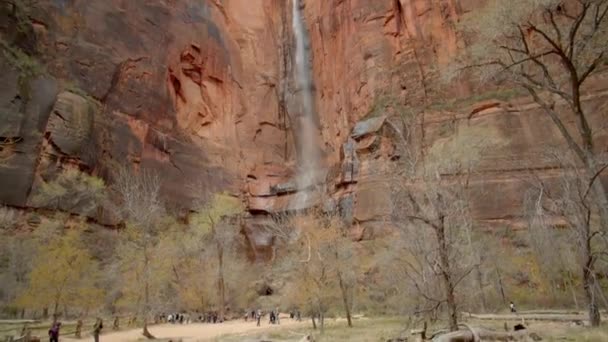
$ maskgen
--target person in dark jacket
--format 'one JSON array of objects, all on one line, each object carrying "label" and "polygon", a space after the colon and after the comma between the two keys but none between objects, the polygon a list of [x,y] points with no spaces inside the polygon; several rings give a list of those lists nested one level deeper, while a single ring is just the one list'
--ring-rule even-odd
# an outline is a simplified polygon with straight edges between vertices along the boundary
[{"label": "person in dark jacket", "polygon": [[60,333],[61,322],[55,322],[49,330],[48,333],[50,340],[50,342],[58,342]]},{"label": "person in dark jacket", "polygon": [[102,319],[98,317],[94,325],[93,330],[93,334],[94,340],[95,342],[99,342],[99,338],[101,331],[103,328],[103,323]]}]

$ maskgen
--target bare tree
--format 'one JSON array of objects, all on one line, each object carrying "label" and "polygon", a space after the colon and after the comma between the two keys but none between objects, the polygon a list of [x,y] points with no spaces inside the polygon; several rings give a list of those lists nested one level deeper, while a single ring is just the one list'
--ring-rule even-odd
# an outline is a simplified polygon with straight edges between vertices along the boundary
[{"label": "bare tree", "polygon": [[[409,188],[402,196],[402,217],[410,224],[421,229],[430,229],[433,243],[426,246],[425,251],[409,247],[410,253],[418,254],[417,263],[408,262],[406,257],[403,261],[410,270],[411,278],[419,294],[434,304],[431,309],[439,309],[442,304],[447,305],[449,328],[453,331],[458,330],[458,305],[456,297],[457,286],[468,276],[475,266],[463,264],[467,243],[464,233],[472,223],[466,195],[466,185],[453,179],[448,181],[439,179],[433,180],[426,179],[423,188],[413,191]],[[421,276],[426,273],[429,267],[433,274],[442,285],[442,295],[429,293],[425,284],[426,278]]]},{"label": "bare tree", "polygon": [[549,289],[554,301],[559,300],[559,291],[570,291],[572,300],[576,308],[579,308],[577,295],[576,282],[578,271],[577,251],[576,244],[571,243],[572,237],[569,231],[554,226],[564,225],[558,217],[546,215],[538,205],[538,192],[543,190],[544,183],[541,179],[534,177],[534,183],[524,197],[524,205],[528,227],[529,244],[536,258],[540,273],[549,284]]},{"label": "bare tree", "polygon": [[600,314],[598,306],[600,296],[604,297],[599,285],[596,271],[600,263],[606,264],[608,252],[608,241],[604,231],[594,226],[592,211],[592,199],[589,195],[591,191],[585,169],[572,153],[567,153],[560,151],[551,154],[551,159],[558,161],[563,170],[556,186],[537,178],[535,186],[526,195],[527,208],[531,213],[531,225],[551,230],[556,224],[555,219],[561,219],[570,233],[570,239],[577,254],[577,263],[588,308],[590,322],[592,326],[600,326]]},{"label": "bare tree", "polygon": [[352,302],[354,287],[357,281],[357,260],[352,241],[348,235],[347,227],[344,224],[342,218],[337,215],[329,215],[325,220],[325,228],[334,233],[325,240],[327,244],[329,262],[332,263],[339,287],[342,304],[347,321],[348,327],[352,327],[352,310],[353,304]]},{"label": "bare tree", "polygon": [[[479,71],[482,77],[502,81],[525,89],[557,128],[572,153],[582,164],[584,171],[581,175],[590,186],[596,209],[599,213],[602,229],[608,232],[608,195],[598,176],[606,167],[597,160],[598,147],[596,143],[597,129],[592,123],[583,99],[584,87],[593,76],[604,69],[608,51],[608,0],[578,0],[574,1],[552,0],[515,0],[511,1],[491,0],[481,12],[476,11],[474,16],[464,21],[463,27],[466,38],[474,41],[467,50],[456,67],[457,71],[472,70]],[[575,122],[575,127],[568,122]]]},{"label": "bare tree", "polygon": [[143,335],[149,338],[154,338],[148,329],[148,320],[151,313],[151,292],[153,249],[158,239],[158,224],[164,212],[164,207],[160,195],[161,182],[159,176],[151,170],[143,169],[136,173],[126,167],[119,168],[113,187],[115,191],[120,197],[120,204],[116,207],[117,211],[127,221],[127,230],[124,242],[136,253],[142,258],[141,280],[140,287],[143,292],[141,307],[141,311],[143,318]]},{"label": "bare tree", "polygon": [[[485,149],[498,147],[505,142],[498,140],[499,135],[489,127],[472,127],[463,123],[456,127],[455,134],[448,140],[434,142],[424,159],[411,152],[404,155],[415,159],[402,161],[395,173],[393,191],[393,196],[396,203],[392,222],[403,229],[401,236],[407,240],[402,244],[405,255],[400,258],[406,271],[404,272],[416,290],[425,300],[424,308],[417,310],[427,312],[434,316],[437,310],[447,307],[449,326],[450,330],[458,330],[458,309],[459,303],[456,296],[458,286],[473,270],[477,270],[478,287],[482,290],[480,265],[482,258],[473,242],[472,233],[473,220],[470,211],[469,185]],[[428,285],[435,281],[441,284],[441,294],[437,293],[436,288]],[[402,150],[415,148],[403,142]]]}]

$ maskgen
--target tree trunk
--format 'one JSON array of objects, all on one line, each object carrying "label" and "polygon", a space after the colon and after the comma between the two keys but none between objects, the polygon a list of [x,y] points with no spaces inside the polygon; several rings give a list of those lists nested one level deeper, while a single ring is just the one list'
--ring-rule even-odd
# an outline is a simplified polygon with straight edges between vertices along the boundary
[{"label": "tree trunk", "polygon": [[597,292],[596,292],[602,300],[603,303],[606,310],[608,310],[608,301],[604,294],[602,289],[598,281],[595,281],[596,289]]},{"label": "tree trunk", "polygon": [[223,249],[220,242],[217,243],[218,257],[218,290],[220,299],[219,318],[220,322],[224,322],[225,308],[225,289],[223,263]]},{"label": "tree trunk", "polygon": [[315,329],[316,331],[317,327],[315,319],[315,313],[313,312],[311,316],[313,328],[314,329]]},{"label": "tree trunk", "polygon": [[445,291],[446,300],[448,308],[449,322],[449,329],[452,331],[458,331],[457,307],[454,293],[455,291],[455,287],[453,283],[449,258],[449,247],[446,239],[445,232],[444,218],[442,218],[440,223],[435,227],[435,232],[438,240],[441,269],[441,274],[443,279],[443,283]]},{"label": "tree trunk", "polygon": [[558,288],[557,282],[553,279],[552,278],[549,282],[549,289],[551,298],[554,303],[557,302],[558,298],[557,288]]},{"label": "tree trunk", "polygon": [[483,286],[483,277],[480,266],[476,266],[476,275],[479,291],[479,297],[481,306],[481,310],[482,312],[486,312],[487,305],[486,302]]},{"label": "tree trunk", "polygon": [[340,272],[338,272],[339,283],[344,307],[347,320],[348,327],[352,327],[352,320],[350,306],[348,300],[348,290],[346,285],[343,280],[342,276]]},{"label": "tree trunk", "polygon": [[324,315],[322,311],[320,309],[319,315],[320,327],[321,333],[324,333]]},{"label": "tree trunk", "polygon": [[144,246],[144,296],[143,324],[143,330],[142,335],[149,339],[154,339],[154,336],[149,332],[148,327],[148,317],[150,310],[149,285],[150,281],[149,270],[149,257],[147,251],[147,246]]},{"label": "tree trunk", "polygon": [[579,306],[575,288],[574,285],[572,276],[569,271],[568,276],[568,280],[567,282],[570,289],[572,295],[573,301],[575,305],[576,310],[579,310]]},{"label": "tree trunk", "polygon": [[600,315],[595,294],[595,280],[596,282],[594,271],[594,258],[591,253],[591,234],[589,225],[587,224],[582,232],[581,246],[582,259],[584,262],[582,266],[582,272],[583,270],[582,278],[584,291],[588,306],[589,320],[591,326],[596,327],[600,325]]},{"label": "tree trunk", "polygon": [[[601,181],[600,177],[598,176],[591,185],[596,204],[597,204],[600,221],[602,232],[608,232],[608,197],[606,193],[606,190]],[[606,170],[603,172],[608,172]]]},{"label": "tree trunk", "polygon": [[57,322],[58,318],[58,310],[59,304],[57,299],[54,304],[53,314],[52,315],[53,323]]},{"label": "tree trunk", "polygon": [[507,302],[503,284],[502,282],[502,278],[500,270],[497,266],[496,269],[496,270],[498,278],[498,283],[502,300],[503,300],[503,303],[505,306]]},{"label": "tree trunk", "polygon": [[600,325],[600,314],[599,309],[597,303],[597,299],[595,295],[595,279],[591,269],[589,267],[585,267],[583,274],[583,285],[587,302],[588,307],[589,321],[591,326],[596,327]]},{"label": "tree trunk", "polygon": [[75,333],[75,337],[79,339],[82,337],[82,331],[83,321],[79,319],[77,322]]},{"label": "tree trunk", "polygon": [[144,315],[143,320],[143,336],[144,336],[149,339],[154,339],[155,337],[149,332],[148,327],[148,319],[147,315]]}]

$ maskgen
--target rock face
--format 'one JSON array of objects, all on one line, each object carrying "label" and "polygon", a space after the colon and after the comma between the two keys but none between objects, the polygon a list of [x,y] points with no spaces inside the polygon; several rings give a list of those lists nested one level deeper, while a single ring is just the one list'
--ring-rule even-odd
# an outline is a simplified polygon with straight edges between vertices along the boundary
[{"label": "rock face", "polygon": [[[26,207],[36,186],[53,178],[56,171],[71,165],[110,181],[118,164],[151,168],[161,173],[165,196],[175,208],[186,212],[191,208],[195,187],[209,193],[223,190],[242,195],[252,215],[244,228],[253,258],[268,258],[273,240],[261,227],[267,214],[289,210],[297,193],[292,179],[295,173],[294,122],[299,114],[295,99],[297,91],[293,79],[294,51],[289,0],[155,0],[142,2],[115,0],[44,0],[0,4],[0,32],[5,52],[0,59],[0,203]],[[461,45],[454,27],[461,14],[483,5],[483,1],[459,0],[334,0],[305,0],[303,11],[310,39],[316,104],[331,203],[354,225],[353,234],[360,240],[386,233],[392,205],[388,173],[400,157],[395,132],[402,133],[409,127],[399,127],[387,120],[387,107],[428,105],[440,99],[433,85],[437,79],[436,66],[447,63]],[[424,113],[421,129],[411,142],[425,151],[456,137],[461,126],[490,127],[503,144],[483,156],[480,169],[483,175],[475,184],[474,212],[478,220],[503,224],[521,216],[521,196],[525,187],[516,174],[525,168],[542,169],[549,167],[538,160],[540,146],[562,142],[544,116],[526,98],[511,102],[491,101]],[[588,106],[598,106],[605,101],[605,82],[596,82]],[[467,83],[454,84],[448,95],[466,97],[471,94]],[[319,205],[325,200],[311,197],[304,207]],[[594,121],[606,120],[605,114],[598,114]],[[606,141],[605,130],[598,139]]]},{"label": "rock face", "polygon": [[[280,38],[275,34],[281,14],[282,2],[256,1],[243,5],[233,1],[223,4],[217,1],[159,1],[142,3],[119,1],[45,1],[2,4],[2,37],[10,51],[20,52],[13,60],[2,60],[2,152],[6,162],[1,165],[2,181],[14,185],[0,196],[5,204],[25,206],[35,178],[46,173],[42,168],[68,162],[110,180],[116,165],[124,163],[157,169],[164,178],[164,190],[171,201],[182,207],[190,207],[191,197],[188,184],[202,183],[207,192],[226,190],[239,192],[248,170],[268,162],[280,163],[285,162],[287,142],[283,119],[279,117],[277,94]],[[34,60],[43,80],[34,79],[21,66]],[[33,89],[30,97],[19,89],[22,85]],[[38,128],[35,138],[25,135],[33,133],[32,125]],[[58,163],[46,163],[49,158],[57,159]]]}]

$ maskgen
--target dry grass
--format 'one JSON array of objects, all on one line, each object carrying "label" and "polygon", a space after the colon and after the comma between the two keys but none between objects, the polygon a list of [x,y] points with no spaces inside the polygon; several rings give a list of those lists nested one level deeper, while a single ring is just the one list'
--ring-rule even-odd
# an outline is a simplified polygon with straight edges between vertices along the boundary
[{"label": "dry grass", "polygon": [[313,334],[315,341],[339,341],[368,342],[385,341],[390,338],[398,337],[404,331],[404,318],[383,317],[376,319],[363,318],[357,319],[353,322],[354,326],[352,328],[348,328],[344,319],[332,320],[326,320],[326,326],[323,335],[318,329],[313,331],[312,326],[295,330],[291,329],[281,329],[261,334],[241,335],[230,335],[217,338],[216,341],[229,342],[243,341],[241,342],[268,340],[275,342],[285,342],[298,341],[307,334]]},{"label": "dry grass", "polygon": [[[223,336],[214,340],[225,342],[256,342],[262,340],[267,340],[275,342],[286,342],[299,341],[305,334],[312,334],[316,341],[326,341],[339,342],[343,341],[362,342],[378,342],[397,337],[406,337],[410,330],[406,327],[404,318],[384,317],[382,318],[364,318],[356,320],[353,328],[347,328],[345,320],[329,320],[323,335],[311,327],[296,329],[281,329],[263,333],[232,335]],[[542,337],[544,341],[593,342],[608,341],[608,323],[599,328],[590,328],[578,326],[574,326],[569,323],[537,322],[529,322],[529,329]],[[473,320],[466,322],[472,326],[480,326],[499,331],[503,330],[503,322],[493,321],[477,321]],[[441,329],[443,327],[438,325],[429,330]]]},{"label": "dry grass", "polygon": [[608,324],[605,324],[598,328],[590,328],[578,326],[573,326],[569,324],[561,323],[538,323],[530,325],[530,330],[539,334],[539,336],[543,337],[544,341],[551,341],[602,342],[608,341]]}]

